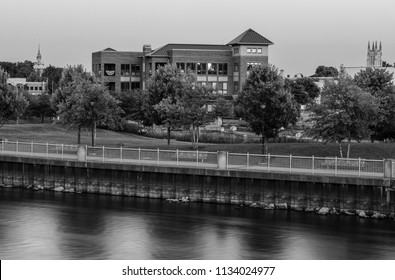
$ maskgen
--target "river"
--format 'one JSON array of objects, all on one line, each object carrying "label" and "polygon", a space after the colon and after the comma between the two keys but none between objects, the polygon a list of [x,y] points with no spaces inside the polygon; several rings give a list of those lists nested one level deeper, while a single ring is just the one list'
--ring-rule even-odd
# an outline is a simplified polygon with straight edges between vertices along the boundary
[{"label": "river", "polygon": [[336,215],[324,216],[308,213],[280,210],[264,210],[232,205],[222,205],[199,203],[173,204],[163,200],[88,194],[58,193],[49,191],[35,191],[27,189],[12,189],[0,188],[0,259],[6,260],[45,259],[65,260],[78,259],[144,260],[148,259],[190,259],[195,260],[222,259],[323,260],[338,259],[342,260],[351,259],[359,260],[368,259],[395,259],[395,222],[391,219],[384,220],[362,219],[355,216]]}]

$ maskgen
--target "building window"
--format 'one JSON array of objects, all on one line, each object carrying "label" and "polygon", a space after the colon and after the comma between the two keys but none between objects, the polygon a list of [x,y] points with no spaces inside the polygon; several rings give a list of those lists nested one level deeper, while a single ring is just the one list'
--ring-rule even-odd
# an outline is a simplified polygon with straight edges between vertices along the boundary
[{"label": "building window", "polygon": [[239,48],[235,48],[234,47],[233,52],[235,55],[239,54]]},{"label": "building window", "polygon": [[106,84],[106,85],[110,92],[114,92],[115,90],[115,82],[110,82]]},{"label": "building window", "polygon": [[234,72],[239,72],[239,64],[238,63],[234,63]]},{"label": "building window", "polygon": [[247,53],[251,53],[251,48],[247,48]]},{"label": "building window", "polygon": [[217,88],[217,93],[222,95],[223,94],[227,94],[227,83],[225,82],[220,82],[222,83],[218,83]]},{"label": "building window", "polygon": [[132,64],[131,67],[131,75],[134,76],[140,76],[140,65],[134,64]]},{"label": "building window", "polygon": [[219,71],[219,75],[227,75],[227,63],[219,63],[218,66]]},{"label": "building window", "polygon": [[130,74],[130,65],[128,64],[121,64],[121,76],[129,76]]},{"label": "building window", "polygon": [[258,54],[262,54],[262,48],[258,48],[257,51]]},{"label": "building window", "polygon": [[114,76],[115,74],[115,64],[104,64],[104,75],[107,76]]},{"label": "building window", "polygon": [[176,63],[176,66],[181,70],[185,72],[185,63]]},{"label": "building window", "polygon": [[42,87],[39,87],[39,90],[42,91]]},{"label": "building window", "polygon": [[121,82],[121,91],[124,92],[129,91],[129,82]]},{"label": "building window", "polygon": [[131,82],[131,89],[133,90],[140,89],[140,82]]},{"label": "building window", "polygon": [[193,72],[196,72],[196,63],[187,63],[186,66],[187,64],[187,69]]},{"label": "building window", "polygon": [[35,87],[35,91],[39,90],[38,89],[38,87]]},{"label": "building window", "polygon": [[236,82],[234,84],[234,92],[238,92],[239,90],[239,84],[240,83]]},{"label": "building window", "polygon": [[200,75],[205,75],[206,73],[207,67],[207,63],[197,63],[197,74]]},{"label": "building window", "polygon": [[215,63],[208,63],[208,75],[217,75],[217,64]]},{"label": "building window", "polygon": [[262,64],[260,63],[247,63],[247,71],[251,70],[252,68],[257,66]]}]

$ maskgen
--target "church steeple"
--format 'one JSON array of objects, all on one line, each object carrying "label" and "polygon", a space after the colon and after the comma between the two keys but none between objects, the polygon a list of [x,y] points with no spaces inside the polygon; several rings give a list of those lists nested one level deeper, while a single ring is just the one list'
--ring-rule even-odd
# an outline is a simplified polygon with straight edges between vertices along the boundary
[{"label": "church steeple", "polygon": [[378,47],[377,41],[372,41],[372,47],[370,47],[370,42],[368,42],[367,62],[367,67],[377,68],[381,67],[382,63],[382,47],[381,40]]},{"label": "church steeple", "polygon": [[40,49],[40,45],[38,45],[38,51],[37,55],[36,59],[37,57],[37,62],[41,62],[42,57],[41,56]]}]

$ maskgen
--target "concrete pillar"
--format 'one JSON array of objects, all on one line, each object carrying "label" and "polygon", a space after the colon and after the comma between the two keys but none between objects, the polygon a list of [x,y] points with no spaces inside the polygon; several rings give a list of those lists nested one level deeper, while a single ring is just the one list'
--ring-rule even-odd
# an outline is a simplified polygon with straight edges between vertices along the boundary
[{"label": "concrete pillar", "polygon": [[217,154],[217,159],[218,169],[227,169],[227,152],[225,151],[219,151]]},{"label": "concrete pillar", "polygon": [[79,147],[78,145],[77,152],[77,157],[78,161],[87,161],[87,150],[85,145],[80,145]]},{"label": "concrete pillar", "polygon": [[394,166],[395,168],[393,161],[395,160],[389,159],[385,159],[384,162],[384,178],[390,178],[394,177],[394,171],[393,173]]}]

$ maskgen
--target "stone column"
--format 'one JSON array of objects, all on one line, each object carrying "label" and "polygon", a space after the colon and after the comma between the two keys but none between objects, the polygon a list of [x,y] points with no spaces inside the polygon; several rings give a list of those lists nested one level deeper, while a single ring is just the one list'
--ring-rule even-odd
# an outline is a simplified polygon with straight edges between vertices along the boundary
[{"label": "stone column", "polygon": [[82,161],[86,162],[87,160],[87,149],[85,145],[80,145],[79,147],[78,145],[77,152],[77,157],[78,161]]},{"label": "stone column", "polygon": [[395,160],[391,159],[385,159],[384,162],[384,178],[393,178],[394,176],[394,175],[395,163],[394,165]]},{"label": "stone column", "polygon": [[218,169],[227,169],[227,152],[225,151],[218,151],[217,154],[217,159]]}]

